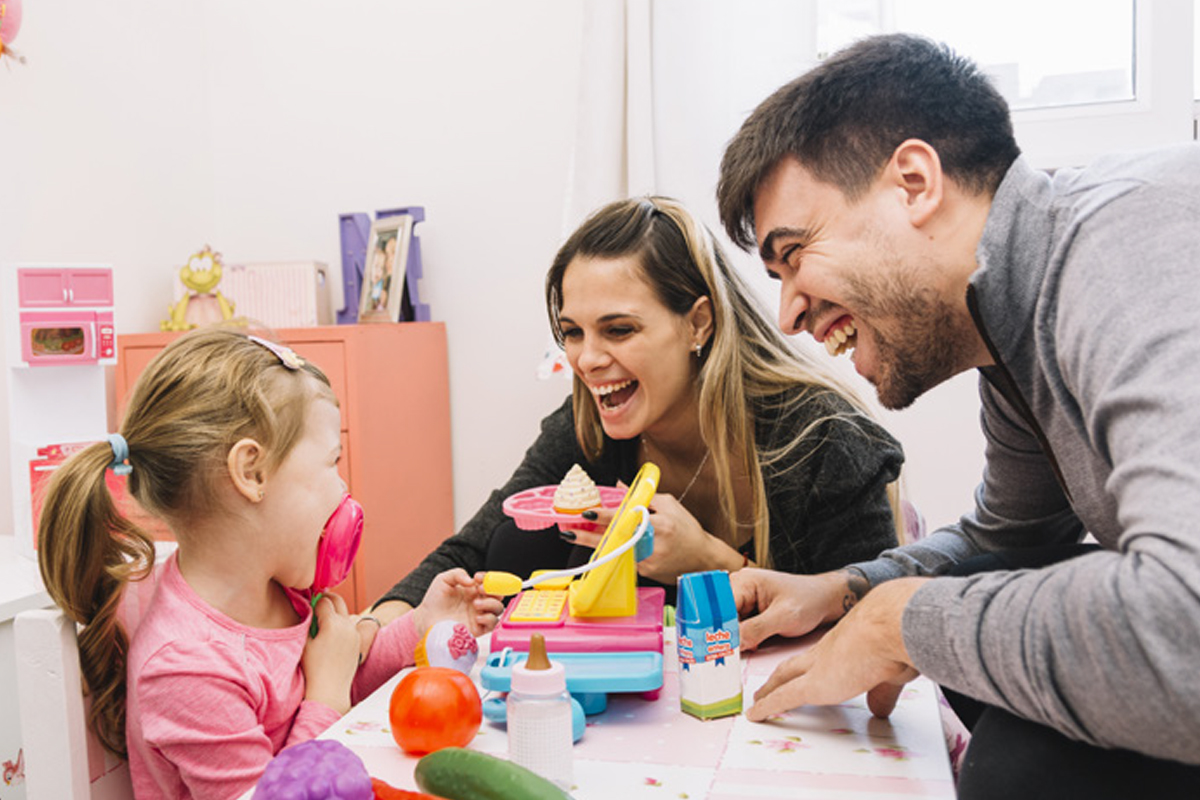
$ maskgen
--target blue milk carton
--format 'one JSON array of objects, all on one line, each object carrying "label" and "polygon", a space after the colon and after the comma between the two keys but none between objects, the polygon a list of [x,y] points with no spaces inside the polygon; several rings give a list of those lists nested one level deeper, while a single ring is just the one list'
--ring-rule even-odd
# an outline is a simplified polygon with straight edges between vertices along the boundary
[{"label": "blue milk carton", "polygon": [[737,613],[728,572],[715,570],[682,575],[678,580],[676,624],[681,707],[683,711],[701,719],[711,719],[742,712],[742,686],[739,649],[740,642]]}]

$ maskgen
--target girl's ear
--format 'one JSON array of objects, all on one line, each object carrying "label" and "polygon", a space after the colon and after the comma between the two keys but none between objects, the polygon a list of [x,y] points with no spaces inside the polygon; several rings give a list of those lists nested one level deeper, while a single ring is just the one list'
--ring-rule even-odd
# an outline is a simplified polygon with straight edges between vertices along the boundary
[{"label": "girl's ear", "polygon": [[698,297],[687,314],[688,327],[692,338],[689,344],[689,349],[694,351],[697,345],[704,346],[709,342],[713,332],[713,311],[711,299],[706,296]]},{"label": "girl's ear", "polygon": [[265,451],[257,441],[244,437],[232,446],[227,455],[227,469],[235,489],[248,500],[253,503],[261,501],[265,494]]}]

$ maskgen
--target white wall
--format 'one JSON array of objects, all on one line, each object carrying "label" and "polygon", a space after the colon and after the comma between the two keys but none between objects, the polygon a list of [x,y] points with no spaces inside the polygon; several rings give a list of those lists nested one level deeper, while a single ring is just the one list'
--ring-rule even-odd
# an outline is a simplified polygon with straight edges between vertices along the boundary
[{"label": "white wall", "polygon": [[209,66],[209,84],[216,242],[229,258],[250,259],[314,257],[338,264],[338,213],[424,205],[428,221],[419,225],[425,269],[420,298],[430,304],[433,318],[448,323],[456,519],[461,524],[511,471],[535,435],[540,418],[563,399],[566,384],[537,382],[534,374],[548,336],[541,291],[542,277],[559,242],[572,130],[582,20],[580,3],[522,0],[518,2],[380,2],[339,4],[333,16],[325,3],[210,3],[209,36],[227,54]]},{"label": "white wall", "polygon": [[[419,291],[449,334],[456,519],[460,525],[507,476],[537,432],[538,421],[569,391],[565,380],[537,381],[535,370],[549,337],[542,300],[542,277],[562,236],[579,75],[584,0],[449,0],[353,0],[341,3],[270,0],[116,0],[103,4],[41,0],[27,3],[18,45],[29,63],[0,65],[0,261],[100,261],[115,264],[118,332],[155,331],[170,302],[175,271],[191,253],[208,242],[232,261],[304,258],[339,263],[337,214],[414,204],[425,205],[428,220],[419,226],[427,272]],[[760,0],[754,4],[656,0],[655,13],[674,13],[678,29],[657,28],[654,68],[659,74],[690,58],[675,91],[656,96],[656,185],[693,206],[717,230],[713,193],[721,149],[747,112],[812,53],[801,16],[812,9],[793,0]],[[983,463],[973,373],[937,388],[908,411],[884,416],[907,450],[906,478],[913,498],[934,525],[948,522],[968,506]],[[774,314],[775,291],[754,257],[736,256]],[[755,44],[765,26],[794,33],[791,52]],[[9,520],[9,476],[0,473],[0,532]],[[729,40],[735,19],[752,35],[741,45]],[[0,452],[8,449],[7,432],[0,430]]]},{"label": "white wall", "polygon": [[[179,251],[212,235],[211,157],[206,126],[187,124],[204,100],[206,65],[195,57],[201,7],[141,2],[117,14],[111,6],[50,1],[27,4],[16,48],[27,56],[28,64],[0,63],[0,262],[108,262],[114,264],[119,330],[146,330],[162,316],[170,299],[171,266],[187,254]],[[0,533],[10,533],[12,524],[8,424],[0,427]],[[0,420],[9,421],[6,374],[0,380]]]},{"label": "white wall", "polygon": [[[156,330],[171,301],[174,274],[190,253],[208,242],[230,261],[311,258],[339,264],[338,213],[423,204],[428,220],[419,226],[426,269],[420,295],[449,332],[456,517],[462,523],[512,469],[536,433],[539,419],[562,400],[570,384],[534,378],[548,335],[541,289],[545,270],[560,240],[582,21],[581,3],[550,0],[434,3],[373,1],[337,4],[302,2],[215,0],[201,4],[128,0],[100,5],[43,0],[27,4],[17,44],[29,63],[0,68],[0,177],[0,261],[103,261],[115,265],[118,333]],[[0,531],[9,529],[9,479],[0,474]],[[7,452],[7,431],[0,431],[0,448]]]}]

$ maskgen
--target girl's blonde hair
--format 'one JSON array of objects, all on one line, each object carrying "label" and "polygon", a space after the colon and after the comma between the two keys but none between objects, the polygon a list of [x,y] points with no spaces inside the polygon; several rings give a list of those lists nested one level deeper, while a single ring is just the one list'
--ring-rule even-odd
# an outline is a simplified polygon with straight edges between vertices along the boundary
[{"label": "girl's blonde hair", "polygon": [[[826,365],[790,345],[765,314],[748,285],[734,269],[708,229],[681,204],[669,198],[653,196],[615,201],[592,214],[561,246],[548,273],[544,291],[553,334],[563,344],[560,320],[563,276],[576,257],[637,257],[643,277],[661,302],[675,314],[686,315],[699,297],[709,297],[714,319],[713,334],[703,348],[696,377],[701,433],[716,468],[719,505],[729,523],[728,536],[735,540],[738,523],[753,527],[755,562],[762,566],[770,566],[768,508],[762,469],[782,462],[830,417],[813,418],[795,437],[770,452],[759,452],[754,436],[755,412],[790,411],[808,402],[813,391],[834,391],[847,399],[856,411],[851,416],[871,416],[868,408],[854,389]],[[603,449],[603,429],[591,393],[576,374],[572,391],[577,438],[587,458],[595,460]],[[736,507],[733,475],[748,475],[753,500],[749,515]],[[898,532],[902,529],[895,485],[888,489]]]},{"label": "girl's blonde hair", "polygon": [[[299,439],[311,401],[321,396],[337,403],[325,375],[310,363],[290,370],[273,351],[233,329],[204,329],[187,334],[170,344],[151,361],[133,389],[120,432],[128,444],[128,491],[147,512],[164,519],[184,546],[190,521],[218,507],[220,481],[227,477],[226,456],[232,445],[243,438],[254,438],[265,450],[267,472],[279,465]],[[65,614],[81,627],[78,637],[84,688],[91,697],[88,725],[103,745],[116,755],[125,756],[125,673],[129,639],[117,616],[125,582],[147,578],[155,560],[152,537],[120,514],[106,486],[106,475],[115,455],[108,441],[87,446],[55,472],[49,484],[38,527],[40,571],[49,594]]]}]

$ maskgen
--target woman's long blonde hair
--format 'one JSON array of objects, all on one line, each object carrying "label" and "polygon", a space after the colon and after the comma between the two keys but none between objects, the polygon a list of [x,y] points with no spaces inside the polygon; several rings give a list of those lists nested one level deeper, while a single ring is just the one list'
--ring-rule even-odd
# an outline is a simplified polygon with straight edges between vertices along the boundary
[{"label": "woman's long blonde hair", "polygon": [[[209,512],[218,504],[217,483],[226,474],[225,459],[230,447],[244,436],[256,439],[266,450],[268,471],[278,465],[299,439],[310,402],[318,396],[334,398],[327,379],[315,366],[306,364],[299,370],[286,369],[276,354],[234,329],[205,329],[187,334],[170,344],[152,360],[134,387],[120,432],[128,444],[128,491],[145,510],[165,520],[185,547],[188,521]],[[147,578],[154,564],[153,538],[120,514],[106,485],[106,475],[115,455],[108,441],[89,445],[56,470],[48,486],[38,526],[40,571],[50,596],[70,619],[81,626],[78,637],[84,688],[91,697],[88,725],[106,749],[124,758],[127,634],[117,617],[125,582]]]},{"label": "woman's long blonde hair", "polygon": [[[768,508],[762,468],[781,462],[829,417],[813,418],[795,437],[770,452],[759,452],[754,435],[755,411],[788,411],[809,401],[812,391],[834,391],[848,399],[859,417],[871,415],[858,393],[829,367],[790,345],[762,310],[749,286],[733,268],[708,229],[677,201],[655,195],[614,202],[593,213],[561,246],[546,277],[545,294],[552,331],[562,346],[563,342],[559,319],[564,272],[576,257],[618,258],[636,256],[644,279],[666,307],[679,316],[687,313],[699,297],[709,297],[714,317],[713,334],[702,350],[697,377],[701,433],[716,469],[719,503],[734,538],[739,524],[753,526],[755,561],[762,566],[770,566]],[[589,460],[598,457],[604,445],[603,429],[592,396],[576,374],[572,390],[577,439]],[[753,499],[749,515],[737,508],[733,475],[748,475]],[[902,530],[895,485],[888,488],[898,531]]]}]

